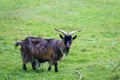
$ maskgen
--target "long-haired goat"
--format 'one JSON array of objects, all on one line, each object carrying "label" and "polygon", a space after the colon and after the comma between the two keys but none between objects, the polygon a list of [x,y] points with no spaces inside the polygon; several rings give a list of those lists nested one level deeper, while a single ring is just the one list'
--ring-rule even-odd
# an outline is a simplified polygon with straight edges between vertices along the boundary
[{"label": "long-haired goat", "polygon": [[19,41],[21,42],[16,42],[16,48],[19,45],[21,45],[21,53],[23,60],[23,69],[26,70],[26,62],[31,61],[32,67],[34,70],[35,68],[35,60],[39,61],[40,63],[48,61],[50,64],[48,68],[48,70],[51,70],[51,66],[54,65],[55,69],[55,72],[58,72],[57,61],[59,61],[63,56],[65,54],[67,55],[71,46],[73,40],[76,39],[77,35],[76,34],[73,38],[72,35],[73,34],[80,31],[81,30],[73,31],[68,34],[65,31],[61,30],[55,29],[56,31],[60,32],[65,36],[63,37],[60,33],[60,37],[62,40],[53,39],[49,39],[39,38],[29,37],[24,40]]}]

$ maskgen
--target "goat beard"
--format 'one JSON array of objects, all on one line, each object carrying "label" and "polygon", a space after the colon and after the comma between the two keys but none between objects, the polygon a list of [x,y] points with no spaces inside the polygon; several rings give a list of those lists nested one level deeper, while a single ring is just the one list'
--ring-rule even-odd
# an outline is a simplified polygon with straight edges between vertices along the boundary
[{"label": "goat beard", "polygon": [[66,47],[65,51],[66,55],[67,56],[69,52],[69,49],[71,49]]}]

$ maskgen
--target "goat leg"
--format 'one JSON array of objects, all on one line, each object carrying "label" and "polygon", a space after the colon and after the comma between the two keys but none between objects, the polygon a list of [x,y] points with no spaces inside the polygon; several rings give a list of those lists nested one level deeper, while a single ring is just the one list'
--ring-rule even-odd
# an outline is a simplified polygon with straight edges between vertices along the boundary
[{"label": "goat leg", "polygon": [[49,63],[48,71],[50,71],[52,67],[53,63],[53,61],[51,60],[47,63]]},{"label": "goat leg", "polygon": [[58,72],[58,66],[57,68],[58,63],[56,62],[55,64],[54,62],[55,72]]},{"label": "goat leg", "polygon": [[23,69],[26,70],[27,70],[26,65],[26,63],[24,59],[23,62]]},{"label": "goat leg", "polygon": [[32,69],[35,70],[36,68],[35,67],[36,65],[35,60],[33,60],[31,61]]},{"label": "goat leg", "polygon": [[40,67],[41,64],[42,63],[37,60],[34,60],[32,64],[33,70],[38,69],[36,68]]},{"label": "goat leg", "polygon": [[52,67],[51,68],[52,64],[50,64],[48,68],[48,71],[50,71]]},{"label": "goat leg", "polygon": [[35,66],[36,68],[40,67],[41,64],[42,63],[37,60],[35,60]]},{"label": "goat leg", "polygon": [[23,64],[23,69],[26,70],[28,70],[26,68],[26,64]]}]

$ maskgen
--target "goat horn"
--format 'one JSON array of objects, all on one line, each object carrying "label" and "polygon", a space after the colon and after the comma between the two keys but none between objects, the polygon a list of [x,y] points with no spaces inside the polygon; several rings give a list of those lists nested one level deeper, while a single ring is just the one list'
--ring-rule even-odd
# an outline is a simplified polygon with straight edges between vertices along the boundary
[{"label": "goat horn", "polygon": [[60,32],[65,35],[68,34],[64,31],[62,30],[54,29],[59,32]]},{"label": "goat horn", "polygon": [[68,34],[70,35],[77,33],[75,32],[80,32],[82,30],[76,30],[78,31],[73,31]]}]

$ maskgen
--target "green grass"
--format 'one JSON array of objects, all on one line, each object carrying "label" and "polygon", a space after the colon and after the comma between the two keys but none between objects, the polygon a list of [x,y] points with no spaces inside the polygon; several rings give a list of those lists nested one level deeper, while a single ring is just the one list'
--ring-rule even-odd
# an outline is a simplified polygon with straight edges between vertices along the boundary
[{"label": "green grass", "polygon": [[[120,78],[120,67],[118,67],[114,72],[110,72],[119,64],[120,64],[120,0],[1,0],[0,3],[0,80],[78,80],[79,76],[75,71],[77,70],[83,74],[82,80],[119,80]],[[58,66],[59,68],[59,72],[55,73],[53,69],[53,67],[51,71],[47,71],[48,64],[46,63],[42,64],[40,68],[39,67],[37,71],[33,71],[29,62],[27,65],[28,71],[24,71],[22,68],[22,62],[20,53],[19,49],[14,49],[14,45],[16,41],[21,40],[28,36],[41,36],[44,38],[55,38],[60,39],[59,37],[59,33],[54,30],[55,28],[60,29],[62,29],[68,32],[75,30],[81,29],[82,31],[76,34],[78,35],[77,39],[73,42],[70,52],[67,57],[65,57],[60,61]]]}]

